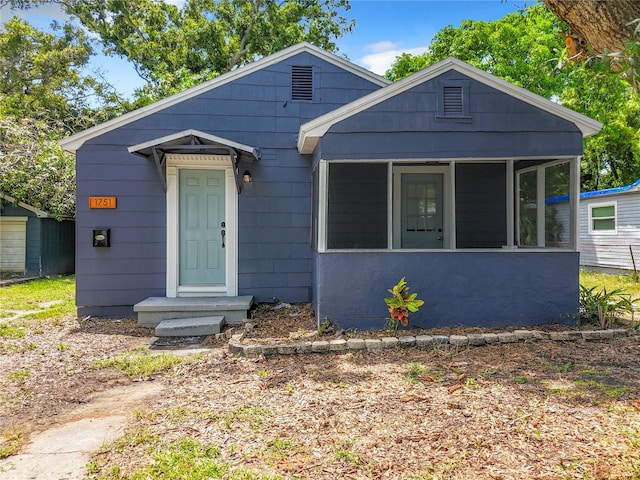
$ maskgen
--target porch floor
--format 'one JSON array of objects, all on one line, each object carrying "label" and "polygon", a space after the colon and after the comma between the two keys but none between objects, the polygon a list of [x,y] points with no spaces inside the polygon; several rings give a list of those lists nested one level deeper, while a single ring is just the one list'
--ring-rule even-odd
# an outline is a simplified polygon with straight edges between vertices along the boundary
[{"label": "porch floor", "polygon": [[247,318],[247,314],[253,303],[253,296],[238,296],[234,297],[178,297],[174,298],[162,297],[150,297],[134,305],[134,310],[138,316],[138,322],[139,326],[155,328],[161,321],[177,319],[223,316],[225,324],[240,324]]}]

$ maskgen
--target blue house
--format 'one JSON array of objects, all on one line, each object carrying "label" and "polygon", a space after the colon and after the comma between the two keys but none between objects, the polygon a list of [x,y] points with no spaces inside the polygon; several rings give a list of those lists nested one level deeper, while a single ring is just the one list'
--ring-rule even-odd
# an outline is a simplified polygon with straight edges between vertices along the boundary
[{"label": "blue house", "polygon": [[[529,325],[561,320],[577,313],[579,256],[577,250],[579,163],[585,137],[599,132],[601,124],[455,59],[444,60],[395,84],[340,58],[304,42],[185,91],[64,139],[62,147],[77,154],[77,302],[79,315],[118,316],[140,313],[146,304],[191,303],[198,316],[209,315],[203,305],[238,298],[262,301],[312,302],[318,320],[326,318],[345,327],[378,328],[384,325],[386,291],[403,276],[427,303],[411,320],[422,327],[445,325]],[[569,227],[561,241],[548,241],[545,229],[545,198],[551,195],[570,195]]]}]

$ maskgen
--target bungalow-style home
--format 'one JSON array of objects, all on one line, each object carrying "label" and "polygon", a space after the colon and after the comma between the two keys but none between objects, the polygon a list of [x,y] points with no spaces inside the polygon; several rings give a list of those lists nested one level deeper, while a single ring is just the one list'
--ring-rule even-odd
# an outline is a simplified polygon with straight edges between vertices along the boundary
[{"label": "bungalow-style home", "polygon": [[[613,272],[637,272],[640,268],[640,179],[629,185],[595,191],[581,193],[579,205],[579,241],[580,265],[588,269]],[[548,203],[556,203],[558,224],[566,220],[568,208],[568,198],[564,196],[547,200]]]},{"label": "bungalow-style home", "polygon": [[74,272],[75,225],[73,220],[65,219],[58,221],[47,212],[22,202],[0,191],[0,273],[12,273],[34,277],[39,277],[49,275],[70,274]]},{"label": "bungalow-style home", "polygon": [[[304,42],[63,140],[62,146],[77,155],[77,302],[79,315],[116,316],[137,314],[140,324],[153,326],[161,320],[147,314],[171,309],[163,318],[212,315],[209,306],[237,300],[312,302],[316,318],[359,329],[383,328],[387,311],[383,298],[402,277],[426,304],[410,319],[413,326],[471,325],[484,326],[528,325],[560,321],[578,313],[579,257],[577,248],[579,172],[584,137],[598,133],[601,124],[450,57],[395,84],[336,56]],[[547,241],[544,200],[549,194],[570,196],[569,228],[551,241]],[[240,322],[242,314],[224,313],[227,323]]]}]

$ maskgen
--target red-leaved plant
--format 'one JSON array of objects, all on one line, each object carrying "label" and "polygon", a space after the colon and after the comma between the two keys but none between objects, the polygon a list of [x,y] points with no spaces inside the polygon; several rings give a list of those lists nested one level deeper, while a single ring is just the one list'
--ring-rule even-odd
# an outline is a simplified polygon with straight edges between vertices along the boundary
[{"label": "red-leaved plant", "polygon": [[387,323],[390,332],[395,334],[399,325],[408,326],[408,317],[410,312],[418,312],[419,308],[424,304],[423,300],[417,299],[417,293],[409,294],[409,289],[404,276],[393,288],[387,291],[393,295],[384,299],[388,309],[390,317],[386,318]]}]

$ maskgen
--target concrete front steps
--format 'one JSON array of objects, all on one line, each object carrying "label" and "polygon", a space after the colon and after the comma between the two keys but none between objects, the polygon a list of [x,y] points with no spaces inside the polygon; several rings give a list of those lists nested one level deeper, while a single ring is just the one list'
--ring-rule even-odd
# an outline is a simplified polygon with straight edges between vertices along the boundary
[{"label": "concrete front steps", "polygon": [[225,324],[241,324],[247,317],[248,311],[253,303],[253,296],[241,296],[237,297],[179,297],[175,298],[159,297],[150,297],[133,306],[138,316],[138,325],[156,329],[156,336],[185,337],[189,336],[212,335],[220,332]]}]

